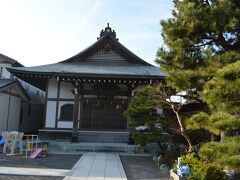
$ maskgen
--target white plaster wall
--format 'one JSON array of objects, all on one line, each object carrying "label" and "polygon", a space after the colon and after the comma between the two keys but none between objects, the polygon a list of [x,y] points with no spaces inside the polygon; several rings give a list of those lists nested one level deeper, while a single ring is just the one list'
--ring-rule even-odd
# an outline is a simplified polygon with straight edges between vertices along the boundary
[{"label": "white plaster wall", "polygon": [[5,67],[11,67],[12,65],[11,64],[1,63],[0,62],[0,67],[4,67],[2,69],[2,76],[6,78],[11,78],[11,76],[10,71],[9,73]]},{"label": "white plaster wall", "polygon": [[49,78],[48,87],[48,98],[57,98],[57,85],[58,87],[57,83],[58,84],[56,79],[55,78],[51,78],[50,80]]},{"label": "white plaster wall", "polygon": [[58,128],[67,128],[72,129],[73,125],[73,122],[62,121],[58,121]]},{"label": "white plaster wall", "polygon": [[6,130],[6,126],[7,118],[8,109],[9,95],[1,93],[0,94],[0,131],[4,131]]},{"label": "white plaster wall", "polygon": [[49,101],[47,102],[46,113],[46,118],[45,127],[48,128],[54,128],[55,126],[55,122],[56,106],[56,101]]},{"label": "white plaster wall", "polygon": [[73,93],[72,92],[72,91],[74,88],[72,84],[71,83],[61,82],[60,85],[60,98],[69,98],[73,99],[74,97]]},{"label": "white plaster wall", "polygon": [[19,97],[11,96],[10,108],[9,115],[8,127],[8,131],[18,131],[19,127],[19,118],[20,114],[21,98]]}]

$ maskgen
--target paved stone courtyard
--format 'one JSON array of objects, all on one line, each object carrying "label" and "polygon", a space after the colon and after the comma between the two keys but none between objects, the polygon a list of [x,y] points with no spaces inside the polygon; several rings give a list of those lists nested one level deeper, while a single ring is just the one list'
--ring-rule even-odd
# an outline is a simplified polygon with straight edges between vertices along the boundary
[{"label": "paved stone courtyard", "polygon": [[156,180],[169,179],[169,178],[161,174],[153,161],[151,157],[141,156],[132,156],[122,155],[120,156],[116,153],[85,153],[84,155],[72,154],[51,154],[46,158],[40,158],[32,160],[21,157],[8,156],[4,155],[0,155],[0,179],[7,180],[42,180],[46,179],[53,180],[58,180],[62,179],[67,180],[71,180],[75,179],[82,180],[147,180]]}]

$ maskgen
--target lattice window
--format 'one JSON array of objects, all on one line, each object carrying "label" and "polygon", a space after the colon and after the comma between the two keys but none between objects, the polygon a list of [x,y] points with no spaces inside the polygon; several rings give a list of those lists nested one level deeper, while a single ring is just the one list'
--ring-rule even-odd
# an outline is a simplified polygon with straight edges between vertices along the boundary
[{"label": "lattice window", "polygon": [[62,106],[61,107],[60,116],[60,120],[63,121],[73,121],[73,104],[66,104]]},{"label": "lattice window", "polygon": [[108,49],[104,48],[106,49],[101,49],[99,50],[94,54],[87,59],[90,60],[105,60],[120,61],[125,61],[125,59],[113,50],[112,49]]}]

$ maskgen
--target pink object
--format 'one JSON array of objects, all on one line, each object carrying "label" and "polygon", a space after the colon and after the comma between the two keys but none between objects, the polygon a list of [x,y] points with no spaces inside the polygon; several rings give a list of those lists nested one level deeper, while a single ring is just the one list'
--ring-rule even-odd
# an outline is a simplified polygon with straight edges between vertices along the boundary
[{"label": "pink object", "polygon": [[35,159],[43,150],[44,149],[38,148],[30,155],[29,159],[30,158],[31,159]]}]

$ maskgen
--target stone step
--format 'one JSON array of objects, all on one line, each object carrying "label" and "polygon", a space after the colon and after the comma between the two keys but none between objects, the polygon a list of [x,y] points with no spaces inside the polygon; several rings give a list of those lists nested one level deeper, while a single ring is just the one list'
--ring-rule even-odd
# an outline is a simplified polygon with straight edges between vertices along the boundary
[{"label": "stone step", "polygon": [[94,131],[91,131],[87,132],[80,132],[78,133],[79,141],[82,142],[100,142],[105,143],[103,142],[110,143],[128,143],[129,139],[129,132],[112,132]]},{"label": "stone step", "polygon": [[72,143],[68,141],[49,141],[49,149],[48,149],[50,153],[75,153],[94,152],[107,152],[126,153],[136,153],[137,149],[138,151],[138,146],[134,145],[129,145],[125,143],[102,143],[88,142]]}]

